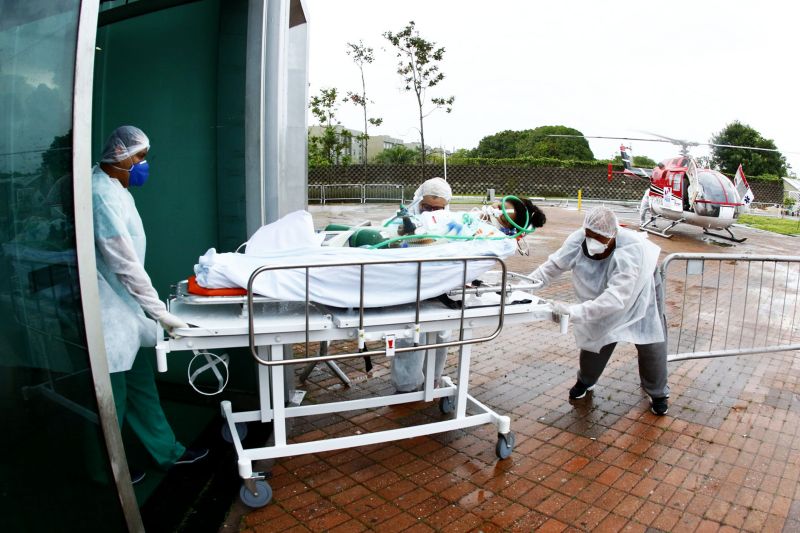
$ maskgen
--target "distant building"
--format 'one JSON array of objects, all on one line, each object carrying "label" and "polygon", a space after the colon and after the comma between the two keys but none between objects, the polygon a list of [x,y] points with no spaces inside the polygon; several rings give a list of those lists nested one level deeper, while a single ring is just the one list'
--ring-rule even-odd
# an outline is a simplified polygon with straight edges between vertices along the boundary
[{"label": "distant building", "polygon": [[[437,146],[426,145],[426,156],[435,154],[441,156],[445,153],[448,157],[453,152],[445,150],[441,147]],[[405,143],[405,147],[415,150],[420,150],[422,146],[420,142],[413,142]]]},{"label": "distant building", "polygon": [[369,162],[373,161],[383,151],[399,145],[404,145],[403,140],[386,135],[376,135],[374,136],[370,136],[367,143],[368,156]]},{"label": "distant building", "polygon": [[[367,144],[367,154],[369,162],[373,162],[378,155],[385,150],[390,149],[396,146],[404,146],[413,150],[418,150],[422,147],[420,142],[405,142],[401,139],[386,135],[370,135]],[[360,130],[351,129],[340,126],[336,126],[337,131],[348,131],[351,135],[351,139],[348,147],[343,155],[349,155],[353,164],[363,163],[363,153],[361,143],[357,137],[363,134]],[[309,127],[309,136],[321,137],[324,132],[324,127],[318,126]],[[443,151],[441,147],[426,146],[426,153],[442,155]],[[444,151],[449,156],[452,152]]]},{"label": "distant building", "polygon": [[[335,129],[340,133],[345,131],[350,133],[350,141],[343,151],[343,156],[349,156],[352,164],[363,163],[363,156],[361,144],[357,137],[363,133],[361,131],[345,128],[341,126],[335,126]],[[309,129],[309,137],[320,137],[324,134],[325,128],[321,126],[311,126]]]},{"label": "distant building", "polygon": [[794,214],[800,211],[800,179],[784,177],[783,179],[784,185],[784,196],[794,200],[794,204],[790,211]]}]

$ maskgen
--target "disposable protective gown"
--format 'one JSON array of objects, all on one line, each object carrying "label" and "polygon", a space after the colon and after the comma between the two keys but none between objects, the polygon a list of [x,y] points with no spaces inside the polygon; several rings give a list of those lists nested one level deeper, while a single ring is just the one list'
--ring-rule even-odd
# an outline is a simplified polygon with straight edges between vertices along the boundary
[{"label": "disposable protective gown", "polygon": [[160,300],[144,267],[146,244],[145,232],[132,195],[118,180],[111,177],[96,165],[92,172],[92,189],[96,260],[103,331],[110,373],[130,370],[140,346],[154,346],[156,342],[157,324],[145,314],[157,319],[167,312],[165,304]]},{"label": "disposable protective gown", "polygon": [[580,303],[569,305],[570,319],[579,348],[595,352],[612,342],[630,342],[636,344],[649,344],[664,341],[664,333],[656,299],[655,274],[660,248],[636,232],[621,228],[616,237],[616,248],[610,256],[601,260],[591,259],[584,251],[585,229],[578,229],[568,237],[560,249],[550,256],[531,276],[542,280],[546,285],[563,273],[571,270],[574,290]]}]

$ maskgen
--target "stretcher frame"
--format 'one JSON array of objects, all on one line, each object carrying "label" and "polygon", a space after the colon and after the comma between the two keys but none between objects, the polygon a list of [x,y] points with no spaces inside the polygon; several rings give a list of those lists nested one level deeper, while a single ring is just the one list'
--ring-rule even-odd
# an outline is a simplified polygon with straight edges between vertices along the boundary
[{"label": "stretcher frame", "polygon": [[[532,295],[525,303],[506,305],[506,298],[512,287],[508,282],[509,273],[502,259],[491,256],[470,257],[417,259],[402,261],[417,264],[417,298],[414,303],[396,307],[364,309],[364,272],[369,265],[395,264],[401,261],[342,262],[335,264],[264,266],[253,272],[249,279],[246,306],[197,306],[198,301],[184,302],[177,298],[170,299],[170,311],[189,323],[196,322],[199,310],[221,326],[216,328],[193,328],[176,330],[177,338],[164,338],[156,347],[159,371],[166,371],[166,354],[173,351],[204,350],[248,346],[257,365],[259,406],[256,410],[235,412],[229,400],[220,402],[226,437],[230,437],[236,451],[239,475],[244,481],[239,495],[246,505],[258,508],[271,500],[271,490],[262,473],[253,471],[254,461],[355,447],[468,428],[489,423],[494,424],[498,432],[496,455],[503,460],[511,454],[515,441],[508,416],[499,414],[468,393],[472,344],[490,341],[498,337],[504,325],[551,319],[551,305]],[[272,370],[286,365],[311,364],[361,357],[386,356],[388,352],[400,353],[426,350],[424,386],[421,391],[310,405],[286,405],[284,395],[284,372]],[[287,419],[382,407],[410,402],[439,400],[441,414],[454,414],[450,419],[414,426],[291,444],[287,439]],[[453,309],[439,303],[419,300],[423,262],[463,262],[462,288],[454,291],[464,301],[468,294],[500,294],[499,305]],[[309,268],[360,267],[360,303],[357,309],[334,308],[310,302],[308,298]],[[300,268],[306,272],[306,302],[270,302],[261,297],[252,298],[254,280],[263,273],[271,270]],[[467,288],[467,266],[469,261],[496,261],[502,269],[498,286]],[[274,445],[244,449],[239,428],[248,422],[273,422]],[[459,347],[457,382],[444,375],[438,387],[434,382],[435,349],[441,347]],[[309,343],[338,341],[357,341],[359,352],[309,357]],[[306,357],[286,359],[284,345],[305,343]],[[458,330],[458,340],[436,343],[436,331]],[[412,338],[413,346],[389,349],[387,338]],[[536,289],[541,283],[512,272],[511,276],[528,282],[512,289]],[[366,341],[385,339],[384,350],[367,350]],[[494,326],[495,330],[486,336],[473,337],[473,329]]]}]

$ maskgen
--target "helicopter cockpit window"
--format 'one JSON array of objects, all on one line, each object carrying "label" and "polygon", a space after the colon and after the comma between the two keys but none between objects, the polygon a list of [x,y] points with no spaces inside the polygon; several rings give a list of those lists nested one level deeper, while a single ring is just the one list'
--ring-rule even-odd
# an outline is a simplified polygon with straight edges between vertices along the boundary
[{"label": "helicopter cockpit window", "polygon": [[682,179],[683,173],[673,173],[673,182],[672,187],[674,191],[678,191],[683,190],[682,187]]},{"label": "helicopter cockpit window", "polygon": [[721,205],[729,205],[738,201],[738,197],[732,182],[726,177],[718,172],[706,170],[698,172],[698,180],[701,191],[694,206],[696,213],[702,216],[718,217],[720,212]]}]

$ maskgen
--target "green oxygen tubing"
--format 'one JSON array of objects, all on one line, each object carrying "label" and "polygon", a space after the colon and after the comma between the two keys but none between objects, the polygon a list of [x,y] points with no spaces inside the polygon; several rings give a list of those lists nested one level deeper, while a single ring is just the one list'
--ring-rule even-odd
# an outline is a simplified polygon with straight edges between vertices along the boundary
[{"label": "green oxygen tubing", "polygon": [[503,239],[513,238],[509,236],[493,237],[469,236],[443,235],[426,234],[422,234],[418,235],[406,235],[395,237],[374,245],[367,247],[370,249],[376,249],[385,247],[393,243],[409,240],[432,239],[463,240],[469,241],[472,240],[505,240]]},{"label": "green oxygen tubing", "polygon": [[526,208],[525,212],[526,216],[525,223],[525,227],[520,226],[508,215],[505,204],[507,199],[512,199],[524,204],[519,198],[513,195],[507,195],[502,198],[501,203],[501,209],[503,214],[508,222],[515,228],[521,232],[526,234],[535,232],[535,228],[528,228],[530,221],[530,214]]},{"label": "green oxygen tubing", "polygon": [[[501,240],[511,238],[518,238],[519,235],[513,235],[497,237],[464,236],[446,235],[421,234],[419,235],[405,235],[392,238],[368,247],[370,249],[377,249],[386,247],[394,243],[409,240],[432,239],[463,240]],[[536,228],[526,228],[530,222],[530,215],[526,209],[526,214],[525,227],[521,227],[508,215],[505,204],[507,199],[512,199],[523,203],[519,198],[513,195],[505,195],[501,201],[501,206],[502,214],[511,225],[520,232],[524,234],[533,233]],[[384,227],[398,216],[396,216],[383,224]]]}]

